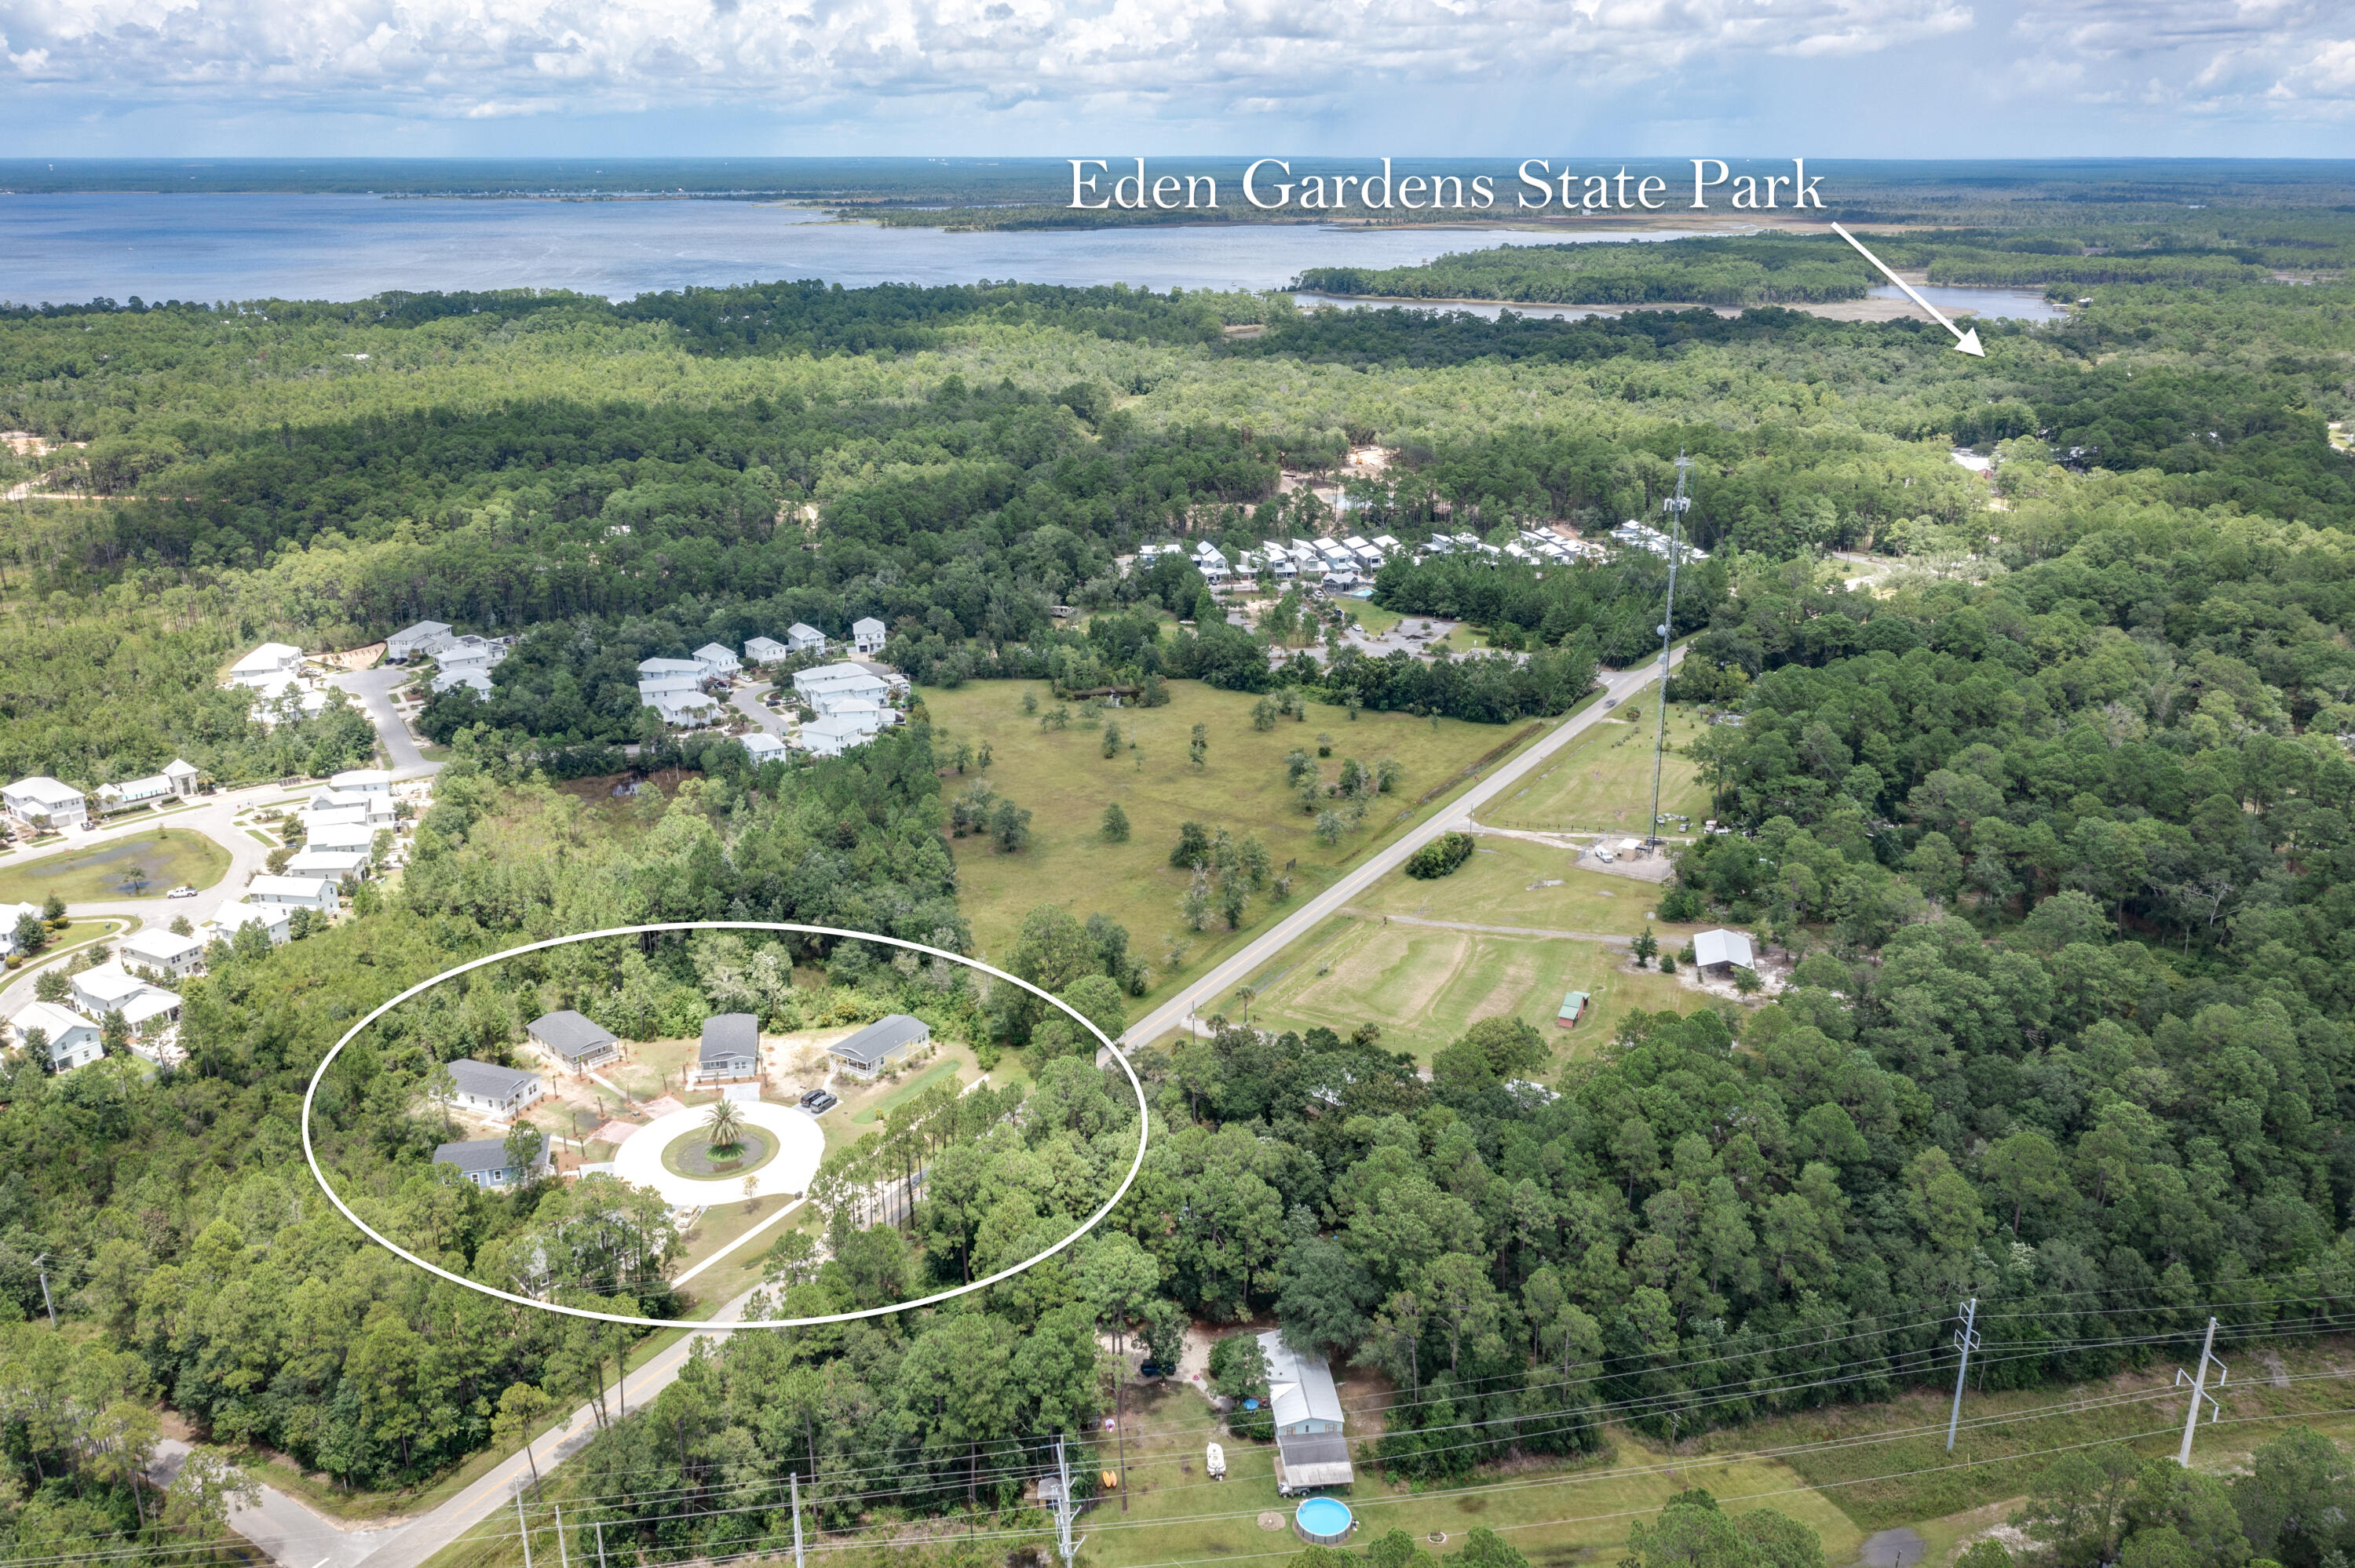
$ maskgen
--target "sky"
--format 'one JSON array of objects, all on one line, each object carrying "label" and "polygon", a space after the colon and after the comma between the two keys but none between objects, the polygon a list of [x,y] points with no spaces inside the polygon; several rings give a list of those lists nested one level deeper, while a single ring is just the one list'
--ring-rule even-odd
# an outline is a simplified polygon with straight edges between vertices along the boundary
[{"label": "sky", "polygon": [[2306,0],[0,0],[0,141],[22,156],[939,154],[1027,156],[1226,154],[2002,157],[2155,155],[2343,157],[2355,111],[2355,6]]}]

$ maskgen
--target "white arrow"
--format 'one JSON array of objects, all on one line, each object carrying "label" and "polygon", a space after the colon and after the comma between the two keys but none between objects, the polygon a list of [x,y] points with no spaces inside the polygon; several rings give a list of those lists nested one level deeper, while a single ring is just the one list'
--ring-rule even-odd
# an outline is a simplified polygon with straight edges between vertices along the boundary
[{"label": "white arrow", "polygon": [[1975,327],[1967,330],[1958,327],[1862,244],[1842,226],[1835,222],[1829,226],[1854,249],[1956,338],[1955,351],[1984,358],[1985,351],[1977,338]]}]

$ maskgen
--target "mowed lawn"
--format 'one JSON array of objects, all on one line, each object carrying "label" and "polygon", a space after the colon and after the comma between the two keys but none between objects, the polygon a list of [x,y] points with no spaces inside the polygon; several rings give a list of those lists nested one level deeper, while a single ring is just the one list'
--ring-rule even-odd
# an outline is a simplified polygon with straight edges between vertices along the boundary
[{"label": "mowed lawn", "polygon": [[[1862,1544],[1859,1531],[1823,1495],[1810,1492],[1794,1471],[1774,1461],[1700,1459],[1664,1467],[1662,1457],[1622,1437],[1612,1454],[1576,1467],[1545,1464],[1484,1475],[1474,1487],[1391,1486],[1368,1467],[1344,1498],[1360,1522],[1357,1546],[1397,1528],[1422,1541],[1444,1533],[1446,1543],[1427,1548],[1445,1559],[1475,1527],[1493,1530],[1540,1568],[1616,1558],[1633,1522],[1653,1516],[1678,1490],[1705,1486],[1734,1513],[1772,1506],[1819,1532],[1828,1563],[1850,1563]],[[1288,1556],[1300,1548],[1290,1524],[1298,1500],[1277,1498],[1273,1475],[1273,1446],[1229,1436],[1198,1393],[1184,1386],[1146,1386],[1131,1390],[1126,1413],[1129,1496],[1125,1511],[1115,1495],[1103,1497],[1084,1518],[1085,1561],[1095,1568],[1142,1568],[1145,1564]],[[1212,1483],[1204,1473],[1205,1447],[1220,1441],[1228,1459],[1229,1479]],[[1096,1436],[1093,1464],[1114,1468],[1116,1447],[1106,1432]]]},{"label": "mowed lawn", "polygon": [[[1480,812],[1480,821],[1493,825],[1540,831],[1644,832],[1650,802],[1657,718],[1652,685],[1634,699],[1643,716],[1631,722],[1614,717],[1599,724],[1555,757],[1524,786]],[[1687,747],[1708,727],[1689,705],[1671,705],[1667,753],[1661,759],[1660,808],[1663,814],[1682,813],[1700,822],[1709,812],[1709,799]]]},{"label": "mowed lawn", "polygon": [[[1384,877],[1343,915],[1325,923],[1283,953],[1258,979],[1250,1018],[1257,1027],[1303,1030],[1321,1025],[1344,1035],[1368,1020],[1381,1025],[1385,1045],[1427,1059],[1483,1016],[1518,1016],[1545,1032],[1562,1060],[1608,1036],[1619,1016],[1633,1008],[1690,1012],[1700,999],[1656,971],[1633,971],[1626,947],[1579,937],[1632,938],[1649,925],[1665,948],[1674,952],[1697,928],[1651,919],[1658,889],[1646,883],[1573,869],[1569,853],[1526,841],[1483,835],[1473,857],[1450,877],[1423,881],[1395,874]],[[1555,1020],[1565,991],[1587,990],[1594,1001],[1574,1030],[1559,1031]]]},{"label": "mowed lawn", "polygon": [[[1105,710],[1124,736],[1118,757],[1101,756],[1102,730],[1081,728],[1075,704],[1071,728],[1049,732],[1019,708],[1025,692],[1036,695],[1042,712],[1057,705],[1043,683],[987,682],[923,694],[943,758],[961,742],[991,745],[994,761],[986,777],[996,793],[1032,812],[1030,848],[1007,856],[978,838],[954,841],[962,907],[971,921],[979,953],[995,963],[1007,957],[1025,914],[1041,903],[1061,903],[1081,918],[1101,911],[1128,928],[1133,950],[1152,969],[1156,996],[1209,963],[1287,907],[1255,896],[1238,933],[1215,917],[1200,934],[1185,929],[1178,907],[1189,878],[1167,863],[1184,821],[1262,837],[1278,875],[1293,863],[1293,905],[1320,890],[1358,856],[1445,802],[1416,806],[1419,798],[1495,748],[1527,732],[1530,725],[1490,726],[1365,712],[1353,723],[1343,709],[1312,705],[1305,722],[1282,718],[1269,732],[1253,731],[1249,715],[1257,698],[1188,682],[1170,682],[1171,703],[1159,708]],[[1333,755],[1319,761],[1328,783],[1349,757],[1370,768],[1384,757],[1397,759],[1404,769],[1392,795],[1377,796],[1363,825],[1329,848],[1320,845],[1285,780],[1284,758],[1295,747],[1315,753],[1319,735],[1330,736]],[[1104,809],[1117,801],[1132,823],[1127,843],[1107,844],[1099,832]],[[1197,722],[1208,726],[1207,764],[1198,771],[1188,759],[1189,730]],[[1172,933],[1188,944],[1184,968],[1175,978],[1166,970],[1164,938]],[[943,793],[953,799],[977,772],[943,777]]]},{"label": "mowed lawn", "polygon": [[[185,830],[166,830],[104,842],[87,849],[54,854],[0,871],[0,904],[44,901],[52,891],[68,904],[160,895],[183,884],[206,888],[219,881],[230,865],[228,853],[201,833]],[[145,887],[135,891],[124,880],[135,869],[145,874]]]}]

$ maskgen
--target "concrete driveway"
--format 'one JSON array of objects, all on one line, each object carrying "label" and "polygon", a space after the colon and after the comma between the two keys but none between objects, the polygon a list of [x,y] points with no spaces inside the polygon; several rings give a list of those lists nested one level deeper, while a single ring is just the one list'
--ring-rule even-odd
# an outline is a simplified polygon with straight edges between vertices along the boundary
[{"label": "concrete driveway", "polygon": [[428,776],[439,770],[441,763],[423,758],[417,741],[391,702],[390,693],[408,679],[413,672],[400,666],[381,665],[374,668],[332,676],[329,683],[357,698],[377,731],[390,772],[396,779]]}]

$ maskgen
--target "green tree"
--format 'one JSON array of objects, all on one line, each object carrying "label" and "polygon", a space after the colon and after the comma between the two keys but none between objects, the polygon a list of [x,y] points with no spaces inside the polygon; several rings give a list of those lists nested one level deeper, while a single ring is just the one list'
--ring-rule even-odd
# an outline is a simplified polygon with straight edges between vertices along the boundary
[{"label": "green tree", "polygon": [[1188,755],[1191,765],[1199,770],[1206,765],[1207,745],[1207,725],[1197,723],[1191,726],[1188,747]]},{"label": "green tree", "polygon": [[507,1451],[522,1448],[527,1454],[533,1478],[535,1499],[539,1499],[541,1484],[535,1454],[531,1450],[531,1439],[539,1424],[554,1410],[555,1403],[539,1386],[520,1381],[511,1383],[500,1396],[492,1424],[492,1442],[496,1448]]},{"label": "green tree", "polygon": [[1638,969],[1647,968],[1652,959],[1659,951],[1659,945],[1648,923],[1633,943],[1633,951]]},{"label": "green tree", "polygon": [[1101,756],[1108,759],[1118,755],[1121,746],[1121,734],[1116,723],[1107,720],[1103,725],[1100,744]]},{"label": "green tree", "polygon": [[1209,831],[1201,823],[1189,821],[1181,822],[1178,840],[1169,857],[1169,864],[1173,869],[1192,870],[1207,866],[1210,862],[1211,843]]},{"label": "green tree", "polygon": [[1104,842],[1112,843],[1124,843],[1130,839],[1131,826],[1127,814],[1116,800],[1107,806],[1103,814],[1100,833]]},{"label": "green tree", "polygon": [[705,1132],[709,1153],[716,1158],[729,1158],[741,1151],[744,1126],[741,1111],[735,1101],[723,1097],[711,1105],[705,1119]]},{"label": "green tree", "polygon": [[72,989],[69,978],[63,969],[53,967],[42,970],[35,979],[35,992],[37,1000],[54,1004],[63,1004],[69,1001]]},{"label": "green tree", "polygon": [[1029,810],[1017,807],[1012,801],[1001,799],[993,809],[989,820],[989,832],[994,845],[1001,853],[1016,853],[1027,849],[1030,841],[1030,824],[1032,814]]}]

